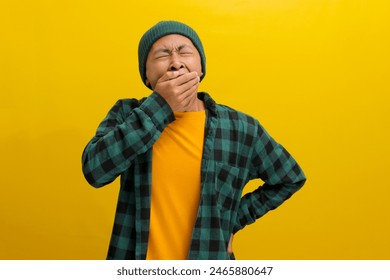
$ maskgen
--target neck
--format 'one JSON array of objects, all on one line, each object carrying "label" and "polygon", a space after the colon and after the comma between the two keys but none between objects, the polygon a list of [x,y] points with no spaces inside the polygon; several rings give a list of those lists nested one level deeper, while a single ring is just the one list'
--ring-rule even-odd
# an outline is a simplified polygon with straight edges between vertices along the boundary
[{"label": "neck", "polygon": [[204,111],[205,109],[204,102],[198,98],[196,98],[196,100],[194,104],[191,108],[191,111]]}]

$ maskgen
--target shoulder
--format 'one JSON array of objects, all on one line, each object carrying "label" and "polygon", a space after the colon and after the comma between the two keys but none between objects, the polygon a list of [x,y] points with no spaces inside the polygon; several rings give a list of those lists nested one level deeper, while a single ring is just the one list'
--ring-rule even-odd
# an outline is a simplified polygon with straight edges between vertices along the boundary
[{"label": "shoulder", "polygon": [[111,112],[116,113],[124,113],[129,112],[138,107],[143,103],[146,98],[139,99],[131,98],[124,98],[117,100],[117,101],[114,105],[111,110]]},{"label": "shoulder", "polygon": [[131,98],[126,98],[120,99],[116,102],[115,106],[122,107],[127,107],[134,108],[138,107],[143,103],[146,98],[147,97],[145,97],[141,99]]},{"label": "shoulder", "polygon": [[258,120],[252,116],[248,114],[233,108],[229,106],[224,104],[218,103],[206,92],[202,92],[199,97],[204,100],[207,108],[211,114],[209,115],[215,116],[218,120],[218,126],[223,129],[235,130],[239,132],[249,133],[252,134],[257,134],[258,130],[262,128]]},{"label": "shoulder", "polygon": [[258,121],[253,117],[248,114],[233,108],[227,105],[221,104],[216,104],[216,108],[219,116],[223,118],[227,118],[233,120],[237,120],[241,121],[246,122],[249,124],[253,124]]},{"label": "shoulder", "polygon": [[213,113],[218,116],[219,119],[223,121],[241,122],[246,124],[249,125],[256,125],[258,122],[255,118],[245,113],[224,104],[218,103],[213,99],[212,98],[208,93],[202,92],[200,96],[205,101],[206,107],[207,108]]},{"label": "shoulder", "polygon": [[258,120],[252,116],[248,114],[241,111],[235,109],[229,106],[222,104],[216,104],[216,109],[219,120],[224,123],[228,122],[228,123],[232,124],[238,129],[247,132],[252,132],[256,131],[259,127],[260,125]]}]

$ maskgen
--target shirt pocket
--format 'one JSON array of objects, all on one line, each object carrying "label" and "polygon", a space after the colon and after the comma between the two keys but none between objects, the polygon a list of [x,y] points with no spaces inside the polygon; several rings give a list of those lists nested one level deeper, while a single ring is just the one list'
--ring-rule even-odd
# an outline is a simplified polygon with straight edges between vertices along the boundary
[{"label": "shirt pocket", "polygon": [[216,169],[215,187],[216,195],[216,202],[218,207],[222,210],[231,210],[235,206],[237,198],[235,197],[237,194],[237,181],[239,173],[239,168],[237,167],[226,165],[227,164],[217,162],[215,167]]}]

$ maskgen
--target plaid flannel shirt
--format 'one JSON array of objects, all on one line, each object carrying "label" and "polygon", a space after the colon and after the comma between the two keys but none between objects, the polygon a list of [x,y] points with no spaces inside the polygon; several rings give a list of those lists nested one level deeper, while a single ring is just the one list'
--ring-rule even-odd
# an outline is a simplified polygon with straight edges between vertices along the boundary
[{"label": "plaid flannel shirt", "polygon": [[[288,152],[270,136],[254,118],[223,105],[216,104],[207,93],[199,93],[199,97],[204,101],[206,109],[206,119],[204,145],[201,167],[201,196],[196,221],[194,225],[188,259],[235,259],[227,253],[227,246],[231,235],[262,216],[267,212],[279,206],[302,186],[306,179],[300,167]],[[151,182],[152,170],[151,166],[153,145],[167,125],[176,119],[170,107],[161,96],[154,92],[148,98],[119,100],[109,112],[98,128],[96,134],[87,145],[82,155],[82,165],[85,178],[93,187],[101,187],[113,181],[117,176],[121,175],[121,185],[107,259],[145,259],[147,250],[152,186]],[[242,196],[242,190],[248,181],[260,177],[265,183],[251,193]]]}]

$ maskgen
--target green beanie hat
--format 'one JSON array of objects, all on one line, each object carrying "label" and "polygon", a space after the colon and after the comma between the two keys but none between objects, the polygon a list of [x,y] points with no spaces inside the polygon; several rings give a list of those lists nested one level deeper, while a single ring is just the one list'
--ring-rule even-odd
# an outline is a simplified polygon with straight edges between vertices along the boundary
[{"label": "green beanie hat", "polygon": [[198,51],[200,55],[201,59],[201,65],[203,74],[201,78],[200,76],[201,81],[204,77],[206,72],[205,63],[205,56],[203,47],[199,37],[195,31],[190,27],[182,23],[175,21],[161,21],[148,30],[142,37],[139,43],[138,49],[139,71],[143,82],[147,87],[151,89],[151,85],[146,85],[146,63],[149,52],[153,44],[160,38],[170,34],[178,34],[186,37],[190,39]]}]

